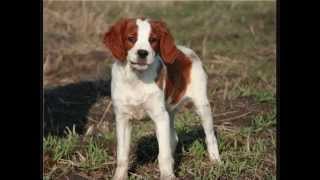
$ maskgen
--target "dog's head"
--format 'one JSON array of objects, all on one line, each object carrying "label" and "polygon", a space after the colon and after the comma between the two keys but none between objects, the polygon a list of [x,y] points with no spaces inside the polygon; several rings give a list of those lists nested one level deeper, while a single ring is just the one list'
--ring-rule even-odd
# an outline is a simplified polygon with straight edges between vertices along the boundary
[{"label": "dog's head", "polygon": [[157,54],[159,54],[165,63],[169,64],[173,63],[177,56],[178,52],[177,48],[171,35],[165,23],[161,21],[157,21],[149,20],[143,18],[139,19],[122,19],[114,24],[110,29],[105,35],[104,40],[106,47],[110,49],[114,57],[118,60],[122,62],[126,61],[130,63],[131,67],[137,70],[142,71],[147,69],[149,65],[153,63]]}]

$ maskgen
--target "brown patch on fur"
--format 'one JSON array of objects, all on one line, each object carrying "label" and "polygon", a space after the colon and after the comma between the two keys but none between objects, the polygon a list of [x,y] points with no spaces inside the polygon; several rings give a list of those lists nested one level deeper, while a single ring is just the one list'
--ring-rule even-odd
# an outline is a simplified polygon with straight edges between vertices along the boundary
[{"label": "brown patch on fur", "polygon": [[[115,23],[105,35],[104,38],[104,43],[107,48],[109,48],[115,58],[120,61],[126,61],[127,51],[132,48],[136,40],[137,36],[137,27],[135,21],[135,19],[121,19],[121,20]],[[127,38],[131,37],[131,39],[130,40]]]},{"label": "brown patch on fur", "polygon": [[190,81],[190,76],[192,64],[192,61],[183,53],[179,50],[178,51],[178,55],[174,62],[175,63],[169,64],[167,66],[167,73],[168,73],[166,81],[166,87],[165,91],[166,99],[171,98],[171,104],[176,104],[181,98],[183,96]]},{"label": "brown patch on fur", "polygon": [[174,63],[175,59],[177,59],[179,52],[175,44],[174,39],[171,34],[165,23],[161,21],[149,21],[152,29],[151,36],[154,40],[151,44],[154,50],[158,52],[165,63],[166,64],[170,64]]},{"label": "brown patch on fur", "polygon": [[158,70],[158,76],[155,80],[160,88],[163,89],[162,84],[164,78],[166,78],[165,95],[166,100],[168,100],[168,98],[171,98],[171,104],[175,104],[178,103],[185,93],[187,86],[190,82],[190,75],[192,64],[191,60],[184,54],[179,50],[178,51],[178,55],[173,64],[168,64],[166,65],[167,71],[167,76],[164,72],[164,68],[161,66]]},{"label": "brown patch on fur", "polygon": [[[171,104],[175,104],[179,102],[182,97],[185,93],[187,86],[190,81],[190,73],[192,62],[187,56],[176,47],[174,40],[172,36],[165,23],[161,21],[150,21],[151,27],[152,29],[150,38],[154,40],[151,43],[152,47],[155,51],[159,53],[165,64],[167,69],[167,73],[166,75],[162,73],[158,73],[160,75],[155,79],[159,87],[162,88],[162,82],[165,75],[166,77],[165,96],[167,101],[171,97]],[[162,72],[162,67],[157,71]]]}]

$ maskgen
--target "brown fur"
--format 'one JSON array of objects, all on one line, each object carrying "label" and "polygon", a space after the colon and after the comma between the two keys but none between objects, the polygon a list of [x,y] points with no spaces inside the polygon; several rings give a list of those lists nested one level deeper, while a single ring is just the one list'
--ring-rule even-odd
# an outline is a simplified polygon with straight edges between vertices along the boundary
[{"label": "brown fur", "polygon": [[109,31],[105,34],[104,39],[104,43],[106,47],[110,49],[113,55],[117,60],[122,61],[126,61],[127,51],[133,47],[134,42],[129,42],[127,37],[131,36],[135,38],[136,40],[137,34],[137,27],[135,23],[135,19],[122,19],[112,26]]},{"label": "brown fur", "polygon": [[[184,94],[188,85],[190,81],[190,75],[192,64],[191,60],[187,57],[182,52],[178,50],[179,52],[177,57],[174,62],[174,63],[165,65],[167,69],[167,73],[166,77],[162,77],[166,75],[163,73],[159,73],[160,78],[159,76],[157,79],[157,85],[161,85],[163,78],[166,78],[165,93],[166,100],[171,97],[171,104],[175,104],[178,103]],[[162,85],[158,87],[162,88]]]},{"label": "brown fur", "polygon": [[156,79],[156,81],[159,87],[162,88],[162,82],[165,77],[166,81],[165,92],[166,101],[170,96],[171,100],[171,104],[175,104],[179,102],[186,90],[187,86],[190,81],[190,74],[192,63],[190,59],[183,53],[179,50],[177,48],[174,42],[173,38],[165,24],[161,21],[151,21],[152,32],[151,33],[151,37],[153,36],[158,39],[159,39],[157,45],[152,45],[155,51],[159,53],[165,64],[167,69],[167,74],[163,74],[163,68],[161,67],[158,72],[160,73]]},{"label": "brown fur", "polygon": [[150,21],[151,27],[152,28],[151,37],[154,35],[157,37],[158,42],[155,50],[159,52],[160,55],[166,64],[171,64],[174,62],[178,55],[178,50],[174,42],[174,40],[165,23],[161,21]]}]

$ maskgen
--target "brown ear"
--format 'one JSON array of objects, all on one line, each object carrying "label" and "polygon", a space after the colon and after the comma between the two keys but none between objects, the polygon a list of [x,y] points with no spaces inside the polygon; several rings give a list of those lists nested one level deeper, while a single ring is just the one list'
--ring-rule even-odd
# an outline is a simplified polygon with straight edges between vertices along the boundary
[{"label": "brown ear", "polygon": [[105,41],[103,41],[106,47],[110,49],[112,53],[115,58],[121,61],[124,61],[126,57],[126,53],[124,45],[123,35],[128,21],[128,19],[121,19],[121,20],[114,24],[106,34],[105,32],[104,40]]},{"label": "brown ear", "polygon": [[172,64],[175,60],[176,59],[178,54],[178,50],[175,44],[174,40],[167,27],[165,23],[161,21],[157,21],[153,23],[157,24],[156,25],[155,28],[159,31],[161,35],[160,40],[160,55],[164,61],[164,62],[168,64]]}]

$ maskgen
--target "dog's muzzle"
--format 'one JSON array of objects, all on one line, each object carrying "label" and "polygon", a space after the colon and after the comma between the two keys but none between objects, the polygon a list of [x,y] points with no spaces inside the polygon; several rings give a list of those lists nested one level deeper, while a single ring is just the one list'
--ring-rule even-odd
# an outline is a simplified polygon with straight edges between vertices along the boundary
[{"label": "dog's muzzle", "polygon": [[131,67],[136,70],[141,71],[146,70],[148,68],[149,64],[148,64],[146,59],[138,59],[136,62],[130,61]]}]

